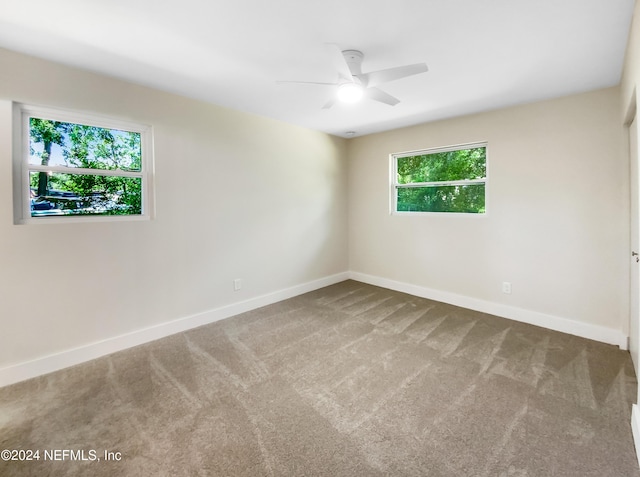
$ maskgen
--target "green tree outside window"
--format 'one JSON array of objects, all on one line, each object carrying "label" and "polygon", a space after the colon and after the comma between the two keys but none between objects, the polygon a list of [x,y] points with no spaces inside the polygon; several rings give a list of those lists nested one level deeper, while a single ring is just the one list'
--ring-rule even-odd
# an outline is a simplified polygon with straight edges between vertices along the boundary
[{"label": "green tree outside window", "polygon": [[39,171],[30,170],[29,177],[31,192],[31,216],[56,215],[138,215],[142,213],[142,178],[128,173],[141,173],[142,167],[141,133],[30,117],[29,122],[29,164],[43,166]]},{"label": "green tree outside window", "polygon": [[395,176],[396,212],[446,212],[483,214],[486,210],[485,200],[486,192],[486,145],[474,147],[418,154],[409,156],[395,156]]}]

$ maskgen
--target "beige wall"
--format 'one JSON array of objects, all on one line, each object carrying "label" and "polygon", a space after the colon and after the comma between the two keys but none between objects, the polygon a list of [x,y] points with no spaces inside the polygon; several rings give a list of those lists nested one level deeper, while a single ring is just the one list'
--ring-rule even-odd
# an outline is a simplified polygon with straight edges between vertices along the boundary
[{"label": "beige wall", "polygon": [[[349,169],[349,255],[351,271],[497,304],[626,332],[628,328],[628,162],[623,150],[624,137],[620,117],[619,87],[584,94],[377,134],[351,140],[348,145]],[[395,216],[389,214],[389,153],[466,143],[487,140],[489,177],[487,216],[453,216],[449,215]],[[512,295],[502,294],[502,281],[512,282]]]},{"label": "beige wall", "polygon": [[[325,134],[191,100],[0,50],[0,368],[31,360],[309,282],[347,270],[346,177],[345,141]],[[154,125],[157,217],[152,221],[38,225],[13,225],[11,171],[11,101],[75,109]],[[232,280],[242,278],[243,289],[234,293]]]},{"label": "beige wall", "polygon": [[631,119],[630,115],[635,111],[636,95],[636,86],[640,78],[640,11],[636,2],[632,23],[628,40],[621,82],[621,114],[624,121],[628,121]]},{"label": "beige wall", "polygon": [[[0,50],[0,369],[247,300],[349,270],[360,273],[612,329],[628,333],[628,166],[620,117],[627,86],[377,134],[347,141],[287,124],[210,105]],[[97,113],[154,126],[157,216],[153,221],[54,225],[13,225],[11,181],[11,101]],[[389,153],[477,141],[489,141],[488,215],[481,217],[447,216],[402,217],[389,215]],[[501,281],[511,281],[513,294],[501,294]],[[232,279],[243,278],[243,290],[234,293]]]}]

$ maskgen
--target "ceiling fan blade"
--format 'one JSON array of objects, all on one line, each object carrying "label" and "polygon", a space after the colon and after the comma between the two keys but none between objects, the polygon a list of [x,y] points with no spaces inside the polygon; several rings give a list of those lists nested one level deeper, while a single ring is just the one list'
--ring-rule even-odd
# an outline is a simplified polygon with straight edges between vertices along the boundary
[{"label": "ceiling fan blade", "polygon": [[312,85],[333,86],[337,86],[339,83],[314,82],[299,81],[276,81],[276,84],[301,84]]},{"label": "ceiling fan blade", "polygon": [[428,70],[426,63],[417,63],[419,64],[414,64],[366,73],[358,76],[365,85],[374,87],[378,85],[418,74],[427,72]]},{"label": "ceiling fan blade", "polygon": [[349,67],[344,57],[340,48],[337,44],[329,43],[324,45],[331,56],[331,59],[334,67],[337,71],[340,78],[345,79],[343,80],[353,81],[353,77]]},{"label": "ceiling fan blade", "polygon": [[325,104],[322,108],[323,109],[329,109],[335,104],[336,100],[337,99],[333,98],[326,103]]},{"label": "ceiling fan blade", "polygon": [[375,87],[369,87],[365,90],[365,94],[367,98],[390,105],[390,106],[394,106],[400,102],[400,100],[389,94]]}]

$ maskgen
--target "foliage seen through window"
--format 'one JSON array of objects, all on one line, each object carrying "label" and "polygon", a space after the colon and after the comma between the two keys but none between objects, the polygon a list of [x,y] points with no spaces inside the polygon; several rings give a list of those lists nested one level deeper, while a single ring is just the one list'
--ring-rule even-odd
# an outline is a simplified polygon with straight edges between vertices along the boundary
[{"label": "foliage seen through window", "polygon": [[140,133],[80,124],[29,117],[29,161],[28,159],[31,217],[55,215],[140,215],[142,211],[142,154]]},{"label": "foliage seen through window", "polygon": [[395,155],[395,176],[396,212],[446,212],[483,214],[486,210],[485,202],[486,182],[486,145],[473,147],[433,152],[421,151],[424,153],[409,156]]}]

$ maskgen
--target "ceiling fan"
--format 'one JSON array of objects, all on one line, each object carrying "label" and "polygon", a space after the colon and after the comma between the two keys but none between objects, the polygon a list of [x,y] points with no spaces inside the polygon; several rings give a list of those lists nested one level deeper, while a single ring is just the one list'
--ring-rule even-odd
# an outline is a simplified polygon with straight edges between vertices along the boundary
[{"label": "ceiling fan", "polygon": [[322,109],[329,109],[335,104],[336,100],[353,103],[358,101],[363,97],[392,106],[398,104],[400,100],[378,88],[378,85],[418,74],[428,72],[427,63],[420,63],[402,66],[365,73],[360,68],[365,55],[359,50],[341,50],[337,45],[328,43],[327,47],[332,55],[333,62],[338,74],[338,81],[334,83],[291,81],[277,81],[281,84],[305,84],[327,86],[336,88],[336,95],[324,105]]}]

